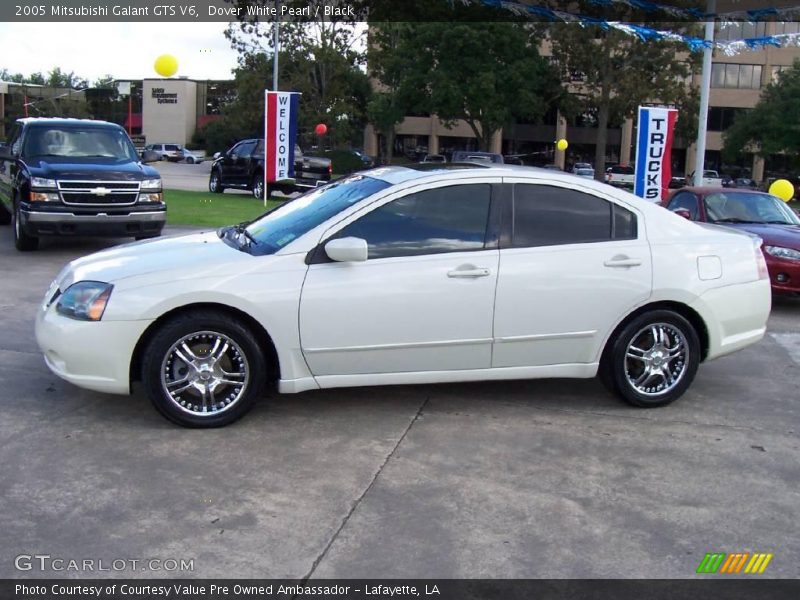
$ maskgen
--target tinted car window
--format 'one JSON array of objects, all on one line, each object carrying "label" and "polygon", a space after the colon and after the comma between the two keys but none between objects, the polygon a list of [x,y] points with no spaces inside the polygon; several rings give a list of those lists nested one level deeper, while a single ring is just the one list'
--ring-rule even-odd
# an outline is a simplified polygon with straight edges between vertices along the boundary
[{"label": "tinted car window", "polygon": [[385,204],[345,227],[336,237],[357,237],[367,240],[369,251],[369,259],[430,254],[483,249],[485,241],[491,195],[491,187],[487,183],[439,188],[415,193]]},{"label": "tinted car window", "polygon": [[605,200],[579,191],[551,186],[523,184],[516,184],[514,190],[514,206],[512,232],[512,247],[531,247],[607,241],[613,239],[635,239],[637,235],[637,222],[634,213]]},{"label": "tinted car window", "polygon": [[252,155],[254,148],[255,150],[256,143],[254,140],[249,142],[243,142],[238,148],[236,152],[237,156],[246,157]]},{"label": "tinted car window", "polygon": [[668,206],[668,210],[685,209],[690,212],[692,220],[696,220],[698,216],[698,204],[697,197],[693,194],[684,192],[676,195],[670,202]]}]

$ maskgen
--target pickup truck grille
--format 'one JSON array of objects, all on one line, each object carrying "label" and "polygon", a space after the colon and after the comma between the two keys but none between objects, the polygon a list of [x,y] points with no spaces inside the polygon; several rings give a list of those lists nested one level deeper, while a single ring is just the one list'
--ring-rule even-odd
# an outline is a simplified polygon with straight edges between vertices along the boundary
[{"label": "pickup truck grille", "polygon": [[133,205],[137,200],[140,186],[140,182],[114,181],[59,181],[58,186],[63,202],[68,205],[94,205],[98,206],[119,205]]}]

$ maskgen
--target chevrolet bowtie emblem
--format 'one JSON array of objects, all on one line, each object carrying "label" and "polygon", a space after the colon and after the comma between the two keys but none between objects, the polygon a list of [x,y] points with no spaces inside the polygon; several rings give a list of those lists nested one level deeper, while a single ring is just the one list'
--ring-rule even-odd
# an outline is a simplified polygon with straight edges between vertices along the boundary
[{"label": "chevrolet bowtie emblem", "polygon": [[112,192],[113,191],[109,189],[104,187],[98,187],[91,190],[90,189],[90,193],[91,193],[98,196],[104,196]]}]

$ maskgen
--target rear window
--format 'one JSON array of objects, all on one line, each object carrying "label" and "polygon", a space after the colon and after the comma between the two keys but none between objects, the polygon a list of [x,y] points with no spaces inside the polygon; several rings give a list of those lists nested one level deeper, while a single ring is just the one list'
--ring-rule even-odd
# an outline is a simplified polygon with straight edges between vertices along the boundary
[{"label": "rear window", "polygon": [[610,172],[614,174],[627,174],[634,175],[634,170],[631,166],[624,167],[626,166],[615,166],[610,168]]}]

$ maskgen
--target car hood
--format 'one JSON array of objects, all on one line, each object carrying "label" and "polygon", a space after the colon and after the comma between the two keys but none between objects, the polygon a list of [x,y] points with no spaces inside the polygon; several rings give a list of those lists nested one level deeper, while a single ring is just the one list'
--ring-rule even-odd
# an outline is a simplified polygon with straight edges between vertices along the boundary
[{"label": "car hood", "polygon": [[172,281],[229,272],[240,264],[249,265],[255,260],[252,255],[239,251],[220,240],[215,231],[131,243],[118,246],[74,260],[63,269],[57,280],[62,291],[75,282],[88,280],[115,283],[135,277],[150,275],[149,282]]},{"label": "car hood", "polygon": [[751,223],[741,224],[729,224],[724,224],[729,227],[749,232],[759,236],[764,240],[764,244],[785,247],[800,250],[800,225],[760,224]]},{"label": "car hood", "polygon": [[25,163],[33,176],[55,179],[139,181],[150,178],[160,178],[159,173],[155,169],[140,162],[121,161],[114,159],[93,158],[80,161],[69,158],[46,157],[38,158],[25,159]]}]

